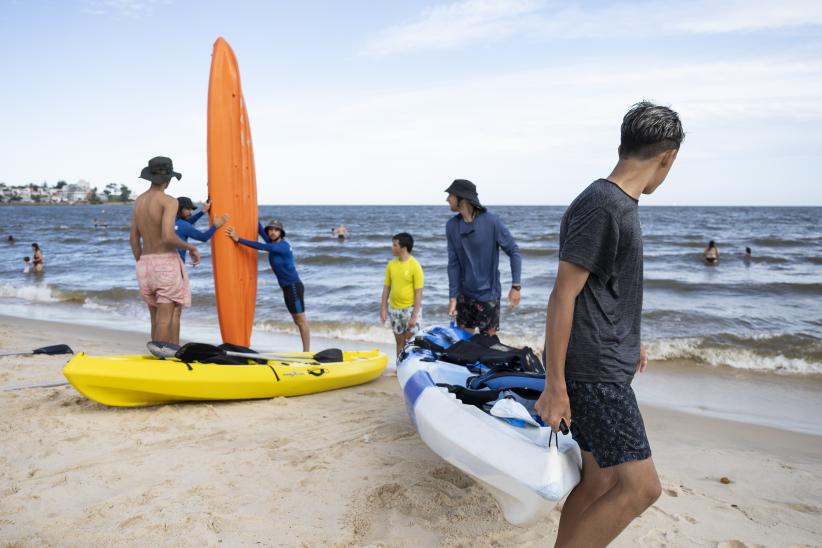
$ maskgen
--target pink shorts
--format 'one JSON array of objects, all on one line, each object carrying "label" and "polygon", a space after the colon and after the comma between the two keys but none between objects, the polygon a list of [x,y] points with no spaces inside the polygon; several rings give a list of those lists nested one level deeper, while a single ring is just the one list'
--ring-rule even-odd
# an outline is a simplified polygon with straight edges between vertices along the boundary
[{"label": "pink shorts", "polygon": [[173,303],[179,306],[191,307],[191,293],[188,276],[184,263],[177,252],[170,253],[142,255],[138,261],[136,267],[137,280],[141,295],[146,304],[151,307],[166,303]]}]

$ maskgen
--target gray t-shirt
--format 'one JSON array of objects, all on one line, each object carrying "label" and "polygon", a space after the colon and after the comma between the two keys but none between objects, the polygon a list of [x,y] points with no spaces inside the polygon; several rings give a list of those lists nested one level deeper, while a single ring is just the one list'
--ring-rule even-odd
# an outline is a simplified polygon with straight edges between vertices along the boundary
[{"label": "gray t-shirt", "polygon": [[611,181],[599,179],[588,186],[569,206],[562,219],[559,238],[560,246],[559,259],[581,266],[591,273],[576,301],[565,366],[565,379],[586,382],[630,382],[635,372],[640,352],[641,318],[643,287],[643,248],[637,201]]}]

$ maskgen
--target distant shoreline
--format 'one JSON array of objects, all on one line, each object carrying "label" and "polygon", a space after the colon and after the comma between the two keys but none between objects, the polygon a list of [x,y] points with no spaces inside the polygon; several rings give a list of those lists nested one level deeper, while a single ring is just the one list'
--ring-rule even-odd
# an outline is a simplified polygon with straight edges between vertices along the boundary
[{"label": "distant shoreline", "polygon": [[97,204],[86,202],[61,203],[57,202],[53,203],[23,202],[17,202],[13,203],[5,202],[0,203],[1,207],[10,206],[68,206],[66,207],[75,206],[105,206],[128,205],[132,204],[135,200],[130,200],[127,202],[123,202],[119,201],[115,202],[105,202]]}]

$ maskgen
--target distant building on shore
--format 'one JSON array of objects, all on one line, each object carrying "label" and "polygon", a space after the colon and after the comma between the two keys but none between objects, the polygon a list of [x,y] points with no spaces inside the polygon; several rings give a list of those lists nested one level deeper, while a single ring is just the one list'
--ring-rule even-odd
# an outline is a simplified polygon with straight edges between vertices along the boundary
[{"label": "distant building on shore", "polygon": [[127,186],[114,183],[109,183],[102,192],[98,192],[97,187],[92,187],[91,183],[82,179],[73,184],[62,181],[51,187],[45,182],[41,185],[31,184],[11,186],[0,182],[0,203],[16,203],[67,204],[113,202],[125,202],[130,201],[131,190]]}]

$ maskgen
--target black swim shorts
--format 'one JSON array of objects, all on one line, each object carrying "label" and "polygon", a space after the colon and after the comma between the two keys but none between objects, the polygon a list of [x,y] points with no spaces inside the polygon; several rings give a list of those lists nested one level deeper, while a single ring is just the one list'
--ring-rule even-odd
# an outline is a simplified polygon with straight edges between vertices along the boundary
[{"label": "black swim shorts", "polygon": [[480,301],[461,295],[457,295],[457,324],[469,328],[478,328],[480,333],[487,334],[490,329],[498,330],[500,321],[500,300],[490,301]]},{"label": "black swim shorts", "polygon": [[303,283],[299,282],[282,288],[286,307],[291,314],[304,313],[305,311],[304,296],[304,288]]},{"label": "black swim shorts", "polygon": [[644,425],[634,393],[629,383],[582,382],[567,380],[566,384],[572,413],[571,434],[582,450],[590,452],[597,463],[602,468],[613,466],[627,462],[643,460],[651,457],[651,451]]}]

